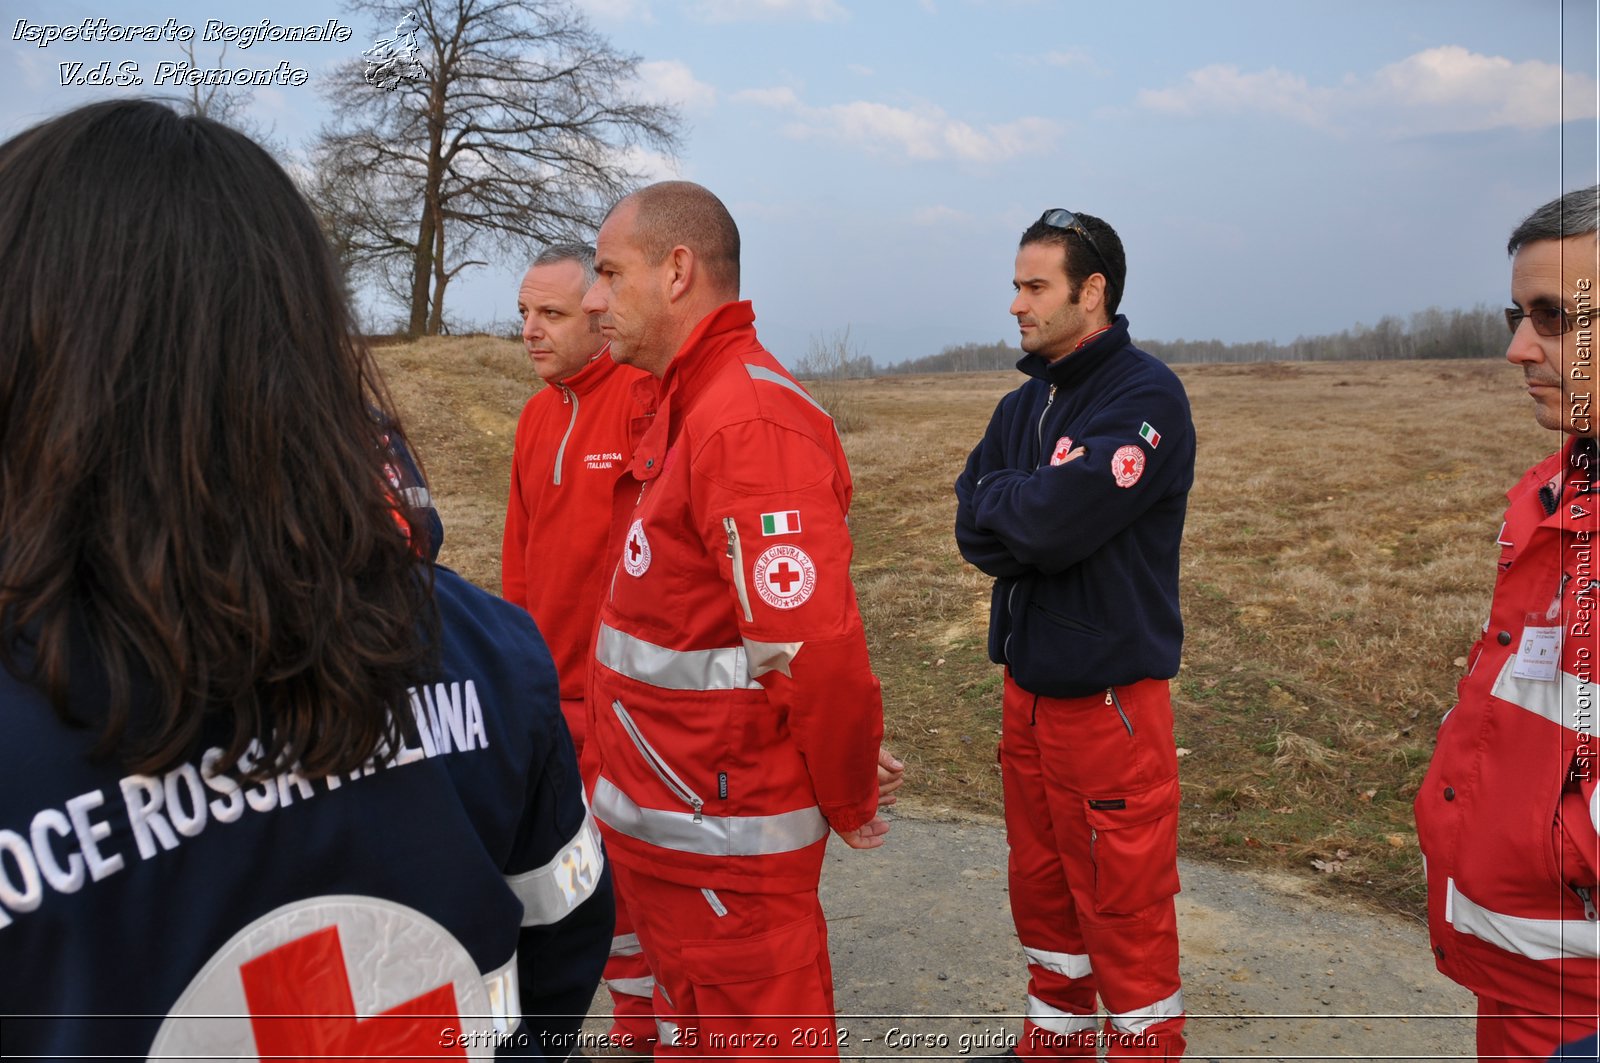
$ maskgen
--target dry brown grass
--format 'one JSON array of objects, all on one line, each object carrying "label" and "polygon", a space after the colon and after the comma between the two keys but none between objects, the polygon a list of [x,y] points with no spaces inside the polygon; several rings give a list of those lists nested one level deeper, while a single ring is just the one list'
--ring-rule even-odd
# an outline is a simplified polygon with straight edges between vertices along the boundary
[{"label": "dry brown grass", "polygon": [[[1487,609],[1502,493],[1557,440],[1534,424],[1514,370],[1502,363],[1435,362],[1180,367],[1193,404],[1200,444],[1182,564],[1187,639],[1175,694],[1185,796],[1181,843],[1185,853],[1298,871],[1413,911],[1420,910],[1420,869],[1410,808],[1465,654]],[[845,437],[855,477],[856,586],[884,693],[889,743],[910,763],[911,786],[923,801],[977,811],[998,811],[999,671],[985,658],[988,580],[961,562],[953,542],[954,479],[999,397],[1021,380],[1010,372],[842,381],[863,424]],[[434,482],[447,532],[442,559],[488,589],[498,589],[498,548],[516,414],[537,383],[516,342],[436,340],[378,352]]]}]

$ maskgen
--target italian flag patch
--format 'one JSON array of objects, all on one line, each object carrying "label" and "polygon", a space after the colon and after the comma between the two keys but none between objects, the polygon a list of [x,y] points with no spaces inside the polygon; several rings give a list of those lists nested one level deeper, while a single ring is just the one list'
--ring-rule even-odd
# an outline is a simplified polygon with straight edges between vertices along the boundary
[{"label": "italian flag patch", "polygon": [[763,536],[769,536],[801,532],[800,513],[792,510],[772,513],[765,513],[761,515],[762,532]]},{"label": "italian flag patch", "polygon": [[1161,436],[1148,422],[1144,422],[1139,432],[1140,437],[1153,449],[1158,447]]}]

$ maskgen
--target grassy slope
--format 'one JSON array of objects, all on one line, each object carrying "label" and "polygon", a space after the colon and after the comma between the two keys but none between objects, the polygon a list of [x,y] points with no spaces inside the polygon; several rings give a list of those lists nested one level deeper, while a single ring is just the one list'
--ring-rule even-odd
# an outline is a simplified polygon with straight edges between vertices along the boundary
[{"label": "grassy slope", "polygon": [[[1187,854],[1305,873],[1407,910],[1421,910],[1420,868],[1410,807],[1465,653],[1487,609],[1502,492],[1557,440],[1534,425],[1515,370],[1502,363],[1432,362],[1181,367],[1194,407],[1201,446],[1183,556],[1186,658],[1175,688],[1185,796],[1181,845]],[[855,476],[856,587],[885,694],[888,741],[911,764],[911,783],[922,802],[976,811],[998,811],[999,670],[984,658],[987,580],[961,562],[951,538],[954,477],[1015,373],[884,378],[835,385],[861,427],[845,437]],[[516,414],[537,383],[515,342],[463,338],[384,348],[379,357],[430,473],[447,529],[442,560],[489,590],[498,589],[498,548]]]}]

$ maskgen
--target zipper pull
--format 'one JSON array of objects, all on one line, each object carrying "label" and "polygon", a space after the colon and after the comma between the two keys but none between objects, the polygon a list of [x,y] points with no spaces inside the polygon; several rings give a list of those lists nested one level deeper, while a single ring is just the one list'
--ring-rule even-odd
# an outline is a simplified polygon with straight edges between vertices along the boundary
[{"label": "zipper pull", "polygon": [[724,522],[727,544],[726,556],[730,559],[735,557],[736,527],[733,518],[724,518]]},{"label": "zipper pull", "polygon": [[1110,706],[1114,704],[1112,689],[1108,687],[1105,694],[1104,703],[1106,706]]},{"label": "zipper pull", "polygon": [[1047,405],[1052,404],[1057,391],[1057,385],[1051,384],[1047,396]]},{"label": "zipper pull", "polygon": [[1600,916],[1593,901],[1592,890],[1587,887],[1574,887],[1575,891],[1583,901],[1586,921],[1595,922]]},{"label": "zipper pull", "polygon": [[697,824],[702,822],[702,814],[703,802],[697,798],[691,802],[693,811],[692,821]]}]

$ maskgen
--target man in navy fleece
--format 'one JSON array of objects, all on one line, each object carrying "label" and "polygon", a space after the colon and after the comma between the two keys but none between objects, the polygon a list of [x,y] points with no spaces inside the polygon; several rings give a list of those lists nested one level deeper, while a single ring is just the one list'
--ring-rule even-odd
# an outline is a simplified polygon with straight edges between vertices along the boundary
[{"label": "man in navy fleece", "polygon": [[[1127,275],[1123,248],[1115,230],[1098,218],[1055,208],[1024,231],[1016,258],[1012,312],[1021,332],[1023,385],[1002,399],[958,482],[957,540],[964,558],[994,578],[989,644],[990,659],[1005,666],[1001,757],[1010,863],[1010,901],[1030,972],[1026,1023],[1015,1053],[1025,1058],[1092,1056],[1103,1039],[1110,1058],[1179,1059],[1186,1045],[1175,914],[1178,774],[1168,682],[1178,668],[1182,631],[1178,601],[1178,554],[1196,447],[1185,390],[1169,368],[1130,343],[1127,318],[1117,313]],[[1097,1032],[1097,992],[1109,1014],[1103,1038]]]}]

